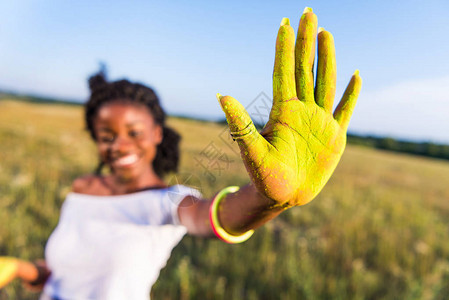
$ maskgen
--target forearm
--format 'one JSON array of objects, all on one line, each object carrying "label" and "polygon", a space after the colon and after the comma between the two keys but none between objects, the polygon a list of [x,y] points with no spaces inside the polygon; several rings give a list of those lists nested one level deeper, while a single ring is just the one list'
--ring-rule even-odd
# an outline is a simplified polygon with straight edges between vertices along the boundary
[{"label": "forearm", "polygon": [[28,282],[32,282],[36,280],[38,277],[39,272],[38,272],[37,268],[33,263],[26,261],[22,260],[18,260],[17,274],[17,278],[19,278],[24,281]]},{"label": "forearm", "polygon": [[238,192],[228,194],[220,201],[218,209],[218,218],[221,226],[229,233],[235,235],[241,234],[249,230],[257,228],[280,214],[284,209],[274,204],[277,204],[272,200],[259,193],[253,184],[244,185]]},{"label": "forearm", "polygon": [[[258,227],[275,217],[284,210],[278,206],[275,206],[275,202],[259,193],[252,183],[244,186],[237,192],[228,194],[220,201],[218,209],[218,220],[220,224],[225,230],[231,234],[236,235]],[[208,237],[214,236],[213,230],[209,220],[209,212],[211,204],[214,198],[201,200],[191,197],[186,197],[181,204],[178,210],[181,223],[187,228],[189,233],[194,235]]]},{"label": "forearm", "polygon": [[40,290],[44,285],[50,274],[50,272],[46,266],[45,261],[41,260],[37,261],[33,263],[28,261],[18,260],[17,278],[22,280],[26,287],[35,290]]}]

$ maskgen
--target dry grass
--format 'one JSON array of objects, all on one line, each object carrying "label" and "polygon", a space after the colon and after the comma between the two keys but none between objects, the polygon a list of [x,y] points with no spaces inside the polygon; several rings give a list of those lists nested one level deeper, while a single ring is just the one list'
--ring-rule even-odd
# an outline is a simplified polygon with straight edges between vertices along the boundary
[{"label": "dry grass", "polygon": [[[448,162],[348,146],[339,166],[323,192],[311,203],[303,207],[291,209],[256,232],[253,238],[243,245],[228,246],[218,241],[186,237],[174,251],[172,257],[152,292],[154,299],[441,299],[445,299],[449,293],[447,285],[449,281],[449,191],[448,187],[449,169]],[[97,162],[95,148],[83,128],[81,107],[27,103],[2,100],[0,106],[0,255],[12,255],[27,259],[41,258],[46,240],[57,223],[60,207],[73,179],[94,169]],[[223,126],[211,123],[171,118],[168,123],[183,135],[180,180],[192,174],[205,196],[210,196],[220,188],[232,184],[245,184],[248,179],[234,145],[223,139],[227,136]],[[0,292],[0,299],[36,299],[37,296],[24,291],[17,282]],[[207,161],[203,153],[215,147],[220,154],[225,154],[228,162],[218,161],[222,170],[216,169],[217,161]],[[202,161],[209,168],[203,169],[197,161]]]}]

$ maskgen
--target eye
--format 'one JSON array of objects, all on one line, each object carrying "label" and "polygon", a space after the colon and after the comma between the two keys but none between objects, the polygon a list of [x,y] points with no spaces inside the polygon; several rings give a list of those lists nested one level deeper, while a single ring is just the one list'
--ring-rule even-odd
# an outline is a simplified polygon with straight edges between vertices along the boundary
[{"label": "eye", "polygon": [[139,137],[142,133],[141,131],[137,130],[133,130],[129,131],[129,136],[132,137]]},{"label": "eye", "polygon": [[98,139],[100,142],[105,143],[112,143],[114,140],[114,136],[110,135],[112,136],[108,136],[104,135],[106,136],[99,136]]}]

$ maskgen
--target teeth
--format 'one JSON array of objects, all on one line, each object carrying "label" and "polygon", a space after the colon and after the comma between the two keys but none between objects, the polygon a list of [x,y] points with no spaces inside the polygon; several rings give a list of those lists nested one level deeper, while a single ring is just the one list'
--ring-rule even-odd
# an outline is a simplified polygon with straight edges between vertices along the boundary
[{"label": "teeth", "polygon": [[134,163],[138,160],[138,156],[135,154],[131,154],[133,155],[128,155],[120,158],[115,161],[115,164],[120,166],[129,165]]}]

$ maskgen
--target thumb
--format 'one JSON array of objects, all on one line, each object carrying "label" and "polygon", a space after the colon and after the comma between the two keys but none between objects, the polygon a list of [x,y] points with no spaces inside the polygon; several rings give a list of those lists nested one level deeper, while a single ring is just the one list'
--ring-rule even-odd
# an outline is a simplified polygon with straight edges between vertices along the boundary
[{"label": "thumb", "polygon": [[242,158],[248,166],[259,167],[268,150],[271,145],[259,134],[247,111],[237,100],[230,96],[222,96],[217,93],[217,98],[226,116],[230,131],[231,137],[236,141],[237,141],[241,151]]}]

